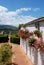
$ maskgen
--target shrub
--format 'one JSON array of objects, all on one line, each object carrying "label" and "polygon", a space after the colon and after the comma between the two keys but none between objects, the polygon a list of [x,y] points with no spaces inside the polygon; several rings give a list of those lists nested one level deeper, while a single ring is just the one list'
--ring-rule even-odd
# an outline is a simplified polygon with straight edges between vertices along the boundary
[{"label": "shrub", "polygon": [[0,65],[6,65],[10,63],[11,63],[12,51],[11,46],[7,43],[3,43],[5,44],[1,44],[0,51]]},{"label": "shrub", "polygon": [[15,36],[11,35],[10,42],[13,43],[20,44],[20,38]]}]

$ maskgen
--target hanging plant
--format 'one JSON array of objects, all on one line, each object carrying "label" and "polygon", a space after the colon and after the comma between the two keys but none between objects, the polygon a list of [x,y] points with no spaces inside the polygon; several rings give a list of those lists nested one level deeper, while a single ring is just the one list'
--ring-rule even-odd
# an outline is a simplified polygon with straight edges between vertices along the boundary
[{"label": "hanging plant", "polygon": [[29,38],[30,34],[28,30],[23,31],[25,30],[19,30],[18,35],[20,37],[24,39],[25,39]]},{"label": "hanging plant", "polygon": [[44,43],[41,37],[41,39],[37,38],[39,39],[34,42],[34,47],[35,49],[39,49],[43,51],[44,51]]},{"label": "hanging plant", "polygon": [[36,36],[41,37],[42,37],[42,33],[38,30],[35,30],[34,33]]},{"label": "hanging plant", "polygon": [[32,37],[33,38],[29,38],[28,43],[29,41],[29,46],[34,47],[34,43],[36,40],[36,39]]},{"label": "hanging plant", "polygon": [[30,36],[33,36],[34,33],[32,32],[30,32]]},{"label": "hanging plant", "polygon": [[23,30],[19,30],[18,35],[19,37],[23,37],[25,35],[23,33],[25,32]]}]

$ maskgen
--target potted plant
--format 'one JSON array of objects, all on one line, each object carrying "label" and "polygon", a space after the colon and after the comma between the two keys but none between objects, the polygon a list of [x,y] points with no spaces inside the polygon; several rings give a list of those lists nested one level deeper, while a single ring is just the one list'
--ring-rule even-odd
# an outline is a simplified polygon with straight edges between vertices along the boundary
[{"label": "potted plant", "polygon": [[39,30],[35,30],[34,33],[36,36],[41,37],[42,35],[42,34]]}]

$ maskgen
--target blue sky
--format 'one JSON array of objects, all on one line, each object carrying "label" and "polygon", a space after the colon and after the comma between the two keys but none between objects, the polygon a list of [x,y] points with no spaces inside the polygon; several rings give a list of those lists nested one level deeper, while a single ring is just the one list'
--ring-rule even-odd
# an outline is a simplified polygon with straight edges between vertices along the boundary
[{"label": "blue sky", "polygon": [[42,16],[44,16],[44,6],[43,8],[44,4],[44,0],[0,0],[0,24],[12,25],[17,26],[19,25],[17,24],[21,24],[24,23],[24,24],[28,22],[29,21],[33,20]]}]

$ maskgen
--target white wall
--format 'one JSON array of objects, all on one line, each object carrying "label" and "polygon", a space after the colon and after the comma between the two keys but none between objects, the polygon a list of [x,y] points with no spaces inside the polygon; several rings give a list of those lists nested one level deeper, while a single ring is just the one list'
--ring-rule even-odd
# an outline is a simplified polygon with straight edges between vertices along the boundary
[{"label": "white wall", "polygon": [[26,29],[30,31],[31,32],[32,30],[32,32],[37,29],[35,26],[35,24],[31,24],[31,25],[26,26]]}]

